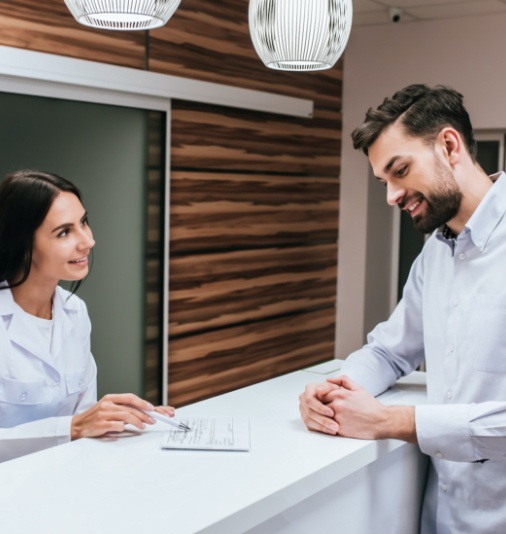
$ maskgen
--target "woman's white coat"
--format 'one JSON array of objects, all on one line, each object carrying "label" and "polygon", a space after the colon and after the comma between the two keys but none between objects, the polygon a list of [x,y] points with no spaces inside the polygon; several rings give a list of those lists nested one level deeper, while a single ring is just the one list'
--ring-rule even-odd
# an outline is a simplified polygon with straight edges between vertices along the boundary
[{"label": "woman's white coat", "polygon": [[90,350],[91,325],[84,302],[74,295],[69,298],[69,293],[58,286],[55,292],[53,307],[53,331],[50,351],[43,348],[44,344],[39,332],[27,316],[15,303],[9,289],[0,289],[0,462],[69,441],[72,415],[86,410],[96,402],[96,366]]}]

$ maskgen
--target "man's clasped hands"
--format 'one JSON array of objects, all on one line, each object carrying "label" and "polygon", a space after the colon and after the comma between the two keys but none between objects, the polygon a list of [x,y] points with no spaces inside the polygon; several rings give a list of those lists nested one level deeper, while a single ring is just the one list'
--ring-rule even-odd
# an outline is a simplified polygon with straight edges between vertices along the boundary
[{"label": "man's clasped hands", "polygon": [[328,434],[361,439],[383,439],[388,437],[389,415],[390,406],[385,406],[363,388],[344,375],[327,379],[325,383],[307,385],[304,392],[299,396],[301,416],[306,426],[310,430],[322,432]]}]

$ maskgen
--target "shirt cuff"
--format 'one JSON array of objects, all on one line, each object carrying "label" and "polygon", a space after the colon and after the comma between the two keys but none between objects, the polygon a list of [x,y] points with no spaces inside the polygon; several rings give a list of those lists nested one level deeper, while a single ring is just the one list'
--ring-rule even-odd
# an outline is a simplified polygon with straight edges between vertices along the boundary
[{"label": "shirt cuff", "polygon": [[377,396],[384,392],[395,383],[398,378],[390,366],[386,365],[378,358],[368,358],[358,351],[346,359],[341,369],[341,373],[347,376],[362,387],[372,395]]},{"label": "shirt cuff", "polygon": [[416,405],[415,410],[415,420],[418,443],[420,448],[423,453],[436,458],[464,462],[472,462],[476,460],[469,430],[469,405]]},{"label": "shirt cuff", "polygon": [[63,416],[57,417],[56,436],[56,444],[59,445],[70,442],[71,440],[71,425],[73,416]]}]

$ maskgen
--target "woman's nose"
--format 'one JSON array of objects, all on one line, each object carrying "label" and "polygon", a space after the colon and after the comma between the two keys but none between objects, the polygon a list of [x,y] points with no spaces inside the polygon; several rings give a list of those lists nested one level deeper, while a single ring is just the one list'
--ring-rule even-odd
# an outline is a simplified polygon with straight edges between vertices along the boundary
[{"label": "woman's nose", "polygon": [[81,238],[79,242],[79,247],[81,250],[90,249],[95,245],[95,241],[92,234],[91,229],[87,228],[82,230],[82,233]]}]

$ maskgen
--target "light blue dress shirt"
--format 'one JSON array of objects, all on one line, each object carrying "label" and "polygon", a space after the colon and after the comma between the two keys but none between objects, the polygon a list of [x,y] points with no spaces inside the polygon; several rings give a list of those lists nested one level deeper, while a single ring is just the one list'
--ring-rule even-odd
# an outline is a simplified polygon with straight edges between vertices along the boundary
[{"label": "light blue dress shirt", "polygon": [[506,180],[506,174],[500,173],[491,177],[495,182],[456,239],[445,239],[440,231],[435,232],[428,240],[412,268],[401,300],[389,320],[379,325],[369,334],[367,345],[349,356],[342,371],[374,395],[381,393],[399,378],[415,369],[425,357],[427,372],[428,405],[415,407],[416,432],[421,450],[432,458],[422,517],[422,532],[427,534],[506,533]]}]

